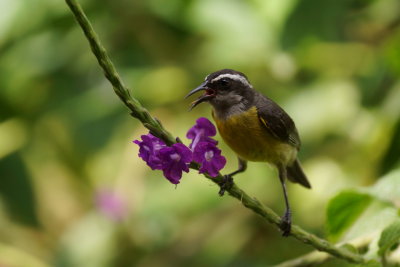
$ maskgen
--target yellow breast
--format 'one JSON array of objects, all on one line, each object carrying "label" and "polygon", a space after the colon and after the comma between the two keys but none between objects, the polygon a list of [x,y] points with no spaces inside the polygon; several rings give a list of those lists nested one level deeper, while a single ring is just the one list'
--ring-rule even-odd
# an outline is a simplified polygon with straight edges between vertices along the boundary
[{"label": "yellow breast", "polygon": [[241,158],[245,160],[252,161],[269,162],[276,165],[281,164],[287,165],[290,161],[291,162],[296,158],[297,150],[293,147],[276,139],[264,128],[259,120],[256,107],[253,107],[248,110],[237,115],[233,115],[224,120],[219,119],[213,114],[214,119],[216,122],[218,130],[223,139],[234,152]]}]

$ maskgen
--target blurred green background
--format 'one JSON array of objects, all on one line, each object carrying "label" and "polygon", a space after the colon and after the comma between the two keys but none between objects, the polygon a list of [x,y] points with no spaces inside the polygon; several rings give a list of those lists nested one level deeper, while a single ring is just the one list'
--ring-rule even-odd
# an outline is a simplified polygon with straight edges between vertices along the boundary
[{"label": "blurred green background", "polygon": [[[216,185],[194,172],[185,174],[177,188],[164,179],[160,171],[152,171],[137,157],[138,147],[131,143],[147,130],[131,117],[105,78],[64,1],[44,0],[0,0],[0,266],[78,266],[269,266],[305,253],[313,249],[291,238],[282,238],[276,229],[229,197],[219,198]],[[303,142],[300,158],[313,187],[311,191],[290,183],[289,192],[295,223],[314,233],[326,237],[325,210],[328,200],[343,188],[371,185],[383,175],[400,166],[400,2],[396,0],[272,0],[230,0],[133,0],[99,1],[80,1],[122,77],[134,96],[175,135],[188,144],[185,134],[199,116],[211,118],[209,105],[201,105],[192,112],[187,112],[191,100],[183,100],[185,94],[200,83],[207,74],[222,68],[233,68],[245,73],[256,88],[280,104],[295,120]],[[284,209],[282,193],[275,169],[262,163],[250,163],[246,173],[237,176],[236,181],[244,190],[281,214]],[[220,141],[227,163],[224,173],[236,169],[236,156]],[[346,266],[343,261],[332,261],[329,266]]]}]

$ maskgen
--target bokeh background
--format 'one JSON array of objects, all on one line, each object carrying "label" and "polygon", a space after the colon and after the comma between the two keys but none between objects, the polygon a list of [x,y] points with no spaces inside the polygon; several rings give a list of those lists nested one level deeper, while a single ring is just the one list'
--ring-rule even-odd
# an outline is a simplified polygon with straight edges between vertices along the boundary
[{"label": "bokeh background", "polygon": [[[0,265],[10,267],[79,266],[269,266],[309,252],[312,248],[292,238],[282,238],[276,229],[229,197],[218,197],[218,187],[194,171],[184,175],[178,187],[169,183],[159,171],[152,171],[138,157],[138,147],[131,142],[147,132],[143,126],[131,117],[104,77],[84,37],[64,1],[44,0],[0,0]],[[368,186],[400,165],[400,2],[396,0],[277,0],[273,1],[253,0],[169,0],[129,0],[101,1],[89,0],[81,2],[121,76],[136,98],[174,134],[188,144],[185,133],[201,115],[211,119],[209,106],[203,105],[188,113],[190,101],[182,99],[186,93],[200,83],[207,74],[222,68],[233,68],[245,73],[256,88],[280,104],[295,120],[303,142],[300,158],[313,186],[312,191],[290,184],[289,191],[295,224],[326,238],[325,211],[328,200],[344,188]],[[237,176],[236,183],[250,194],[280,213],[284,211],[283,198],[276,171],[264,163],[250,163],[246,173]],[[236,169],[236,158],[217,136],[228,162],[224,172]],[[339,260],[327,264],[331,266],[347,266]]]}]

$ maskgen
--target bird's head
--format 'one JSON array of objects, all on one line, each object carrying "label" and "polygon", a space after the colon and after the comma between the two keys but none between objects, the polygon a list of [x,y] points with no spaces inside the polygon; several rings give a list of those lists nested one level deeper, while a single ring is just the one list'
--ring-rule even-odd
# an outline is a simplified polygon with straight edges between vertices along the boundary
[{"label": "bird's head", "polygon": [[200,91],[206,91],[199,98],[192,103],[191,109],[203,102],[208,102],[217,109],[221,109],[233,106],[239,104],[243,104],[243,101],[249,100],[249,97],[252,93],[252,87],[247,78],[243,73],[230,69],[225,69],[209,74],[201,85],[191,91],[186,97],[188,97]]}]

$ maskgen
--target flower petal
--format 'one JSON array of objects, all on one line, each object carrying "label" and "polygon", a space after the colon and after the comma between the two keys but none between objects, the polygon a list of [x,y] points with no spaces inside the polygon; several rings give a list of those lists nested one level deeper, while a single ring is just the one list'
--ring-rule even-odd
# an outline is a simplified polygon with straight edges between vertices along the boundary
[{"label": "flower petal", "polygon": [[174,184],[178,184],[179,183],[182,176],[182,170],[178,167],[176,163],[172,163],[165,168],[163,169],[163,173],[166,178],[172,183]]},{"label": "flower petal", "polygon": [[201,117],[200,118],[196,120],[196,124],[190,129],[189,130],[186,135],[188,139],[195,139],[196,136],[200,134],[203,136],[208,137],[217,135],[216,134],[216,129],[212,122],[207,119],[208,118]]},{"label": "flower petal", "polygon": [[174,147],[181,156],[183,162],[188,163],[190,163],[192,160],[192,152],[189,148],[184,145],[180,143],[177,143],[172,146],[173,147]]},{"label": "flower petal", "polygon": [[207,172],[210,176],[215,177],[217,176],[219,171],[224,167],[226,163],[226,159],[221,154],[221,150],[217,148],[214,143],[204,142],[200,142],[194,150],[193,155],[193,160],[201,164],[199,171],[201,173]]},{"label": "flower petal", "polygon": [[182,176],[182,171],[188,172],[189,168],[188,166],[192,159],[192,151],[183,144],[178,143],[169,147],[165,147],[160,150],[160,157],[162,161],[162,168],[164,176],[173,184],[178,184]]},{"label": "flower petal", "polygon": [[149,133],[150,134],[144,135],[141,136],[141,137],[143,141],[135,140],[132,142],[138,145],[139,145],[139,157],[141,157],[147,164],[150,168],[154,170],[157,169],[161,169],[161,161],[159,157],[159,150],[167,145],[160,139],[154,136]]},{"label": "flower petal", "polygon": [[211,121],[204,117],[200,117],[196,122],[199,128],[204,129],[205,131],[205,135],[208,136],[215,136],[216,134],[216,129],[214,125],[213,125]]}]

